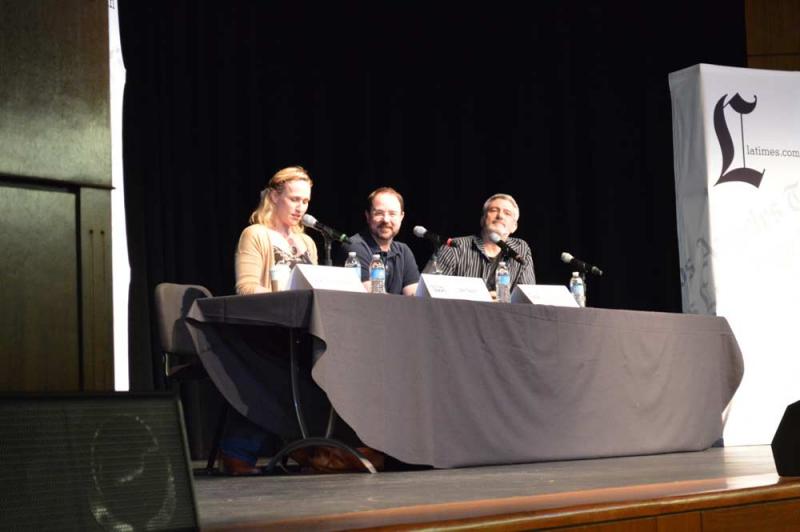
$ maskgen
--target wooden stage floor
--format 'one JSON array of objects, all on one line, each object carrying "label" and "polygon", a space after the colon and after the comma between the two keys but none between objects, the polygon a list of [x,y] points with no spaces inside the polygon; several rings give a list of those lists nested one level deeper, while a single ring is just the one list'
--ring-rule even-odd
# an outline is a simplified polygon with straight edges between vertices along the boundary
[{"label": "wooden stage floor", "polygon": [[777,476],[769,446],[714,448],[702,452],[456,469],[369,474],[303,475],[240,478],[196,476],[195,487],[201,525],[204,530],[333,530],[361,528],[529,530],[527,529],[658,531],[800,530],[800,478],[781,479]]}]

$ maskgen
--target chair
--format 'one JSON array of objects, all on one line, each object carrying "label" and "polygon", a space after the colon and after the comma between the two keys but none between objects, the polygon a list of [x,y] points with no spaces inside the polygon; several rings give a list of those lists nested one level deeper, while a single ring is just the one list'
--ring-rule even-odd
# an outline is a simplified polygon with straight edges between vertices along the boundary
[{"label": "chair", "polygon": [[[161,350],[163,355],[164,369],[168,382],[182,382],[209,378],[199,358],[186,323],[185,318],[194,301],[199,298],[213,297],[210,291],[203,286],[168,283],[161,283],[155,287],[155,306]],[[221,438],[229,408],[227,403],[223,401],[206,466],[204,473],[214,473]]]}]

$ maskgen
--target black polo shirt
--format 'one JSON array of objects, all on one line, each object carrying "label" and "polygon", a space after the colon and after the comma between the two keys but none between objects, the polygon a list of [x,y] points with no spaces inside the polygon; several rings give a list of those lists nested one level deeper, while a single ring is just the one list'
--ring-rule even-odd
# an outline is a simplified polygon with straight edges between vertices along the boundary
[{"label": "black polo shirt", "polygon": [[369,281],[369,266],[373,254],[380,254],[384,262],[386,273],[385,288],[387,293],[402,294],[403,287],[419,282],[419,270],[413,252],[406,244],[393,240],[390,245],[388,252],[382,252],[369,231],[364,231],[350,237],[351,243],[343,246],[343,252],[355,251],[361,265],[361,273],[362,281]]}]

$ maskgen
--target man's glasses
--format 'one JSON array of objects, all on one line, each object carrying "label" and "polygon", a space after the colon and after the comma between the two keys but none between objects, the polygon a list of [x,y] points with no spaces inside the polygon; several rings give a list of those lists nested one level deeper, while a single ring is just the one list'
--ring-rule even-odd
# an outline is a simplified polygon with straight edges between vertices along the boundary
[{"label": "man's glasses", "polygon": [[397,218],[401,216],[401,212],[394,211],[372,210],[370,215],[375,218]]}]

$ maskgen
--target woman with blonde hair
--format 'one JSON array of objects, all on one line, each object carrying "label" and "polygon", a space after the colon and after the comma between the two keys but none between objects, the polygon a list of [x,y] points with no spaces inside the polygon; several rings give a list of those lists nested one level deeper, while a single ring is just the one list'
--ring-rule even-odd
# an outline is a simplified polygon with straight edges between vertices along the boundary
[{"label": "woman with blonde hair", "polygon": [[[300,165],[282,169],[273,176],[264,190],[259,205],[250,217],[250,225],[242,231],[235,255],[236,294],[252,294],[272,291],[270,271],[274,264],[284,263],[291,267],[299,263],[317,264],[317,250],[314,241],[303,232],[302,219],[308,208],[312,183],[308,174]],[[280,345],[263,337],[259,344],[260,358],[258,371],[252,374],[246,365],[241,366],[249,376],[245,381],[258,383],[256,392],[250,396],[259,398],[251,403],[258,412],[246,416],[235,409],[231,409],[220,445],[222,472],[232,475],[246,475],[263,474],[262,468],[256,467],[258,455],[270,456],[286,442],[297,437],[296,428],[282,412],[292,399],[287,385],[289,379]],[[318,454],[313,451],[294,453],[293,457],[323,471],[337,471],[361,467],[352,457],[323,448]],[[328,405],[325,395],[308,377],[300,380],[305,405]],[[359,447],[361,453],[366,453],[377,467],[381,467],[383,456],[371,449]],[[307,409],[307,417],[326,412],[324,408],[312,408]],[[318,426],[323,419],[318,419],[311,426]],[[310,350],[310,337],[306,335],[307,346]],[[244,387],[238,394],[246,394]]]},{"label": "woman with blonde hair", "polygon": [[[317,264],[317,250],[314,241],[304,233],[301,221],[308,208],[312,183],[308,172],[299,165],[278,170],[261,193],[261,200],[249,219],[250,225],[242,231],[235,254],[236,294],[254,294],[272,291],[271,267],[282,262],[290,268],[298,263]],[[285,358],[280,355],[271,356],[270,351],[280,352],[280,341],[275,346],[267,342],[261,363],[272,368],[264,378],[263,391],[258,393],[261,410],[274,412],[257,424],[235,409],[230,409],[223,437],[220,442],[220,458],[223,472],[232,475],[250,475],[264,472],[255,466],[260,453],[268,455],[282,447],[281,440],[289,430],[283,417],[273,413],[281,411],[284,402],[291,401],[278,392],[285,389],[288,378],[281,362]]]},{"label": "woman with blonde hair", "polygon": [[308,208],[312,184],[309,174],[300,166],[293,166],[279,170],[270,180],[266,188],[262,191],[260,203],[250,216],[250,225],[244,229],[240,237],[235,256],[236,288],[237,294],[251,294],[273,291],[269,272],[273,265],[283,263],[291,267],[299,263],[314,264],[318,262],[316,245],[312,239],[303,233],[302,218]]}]

